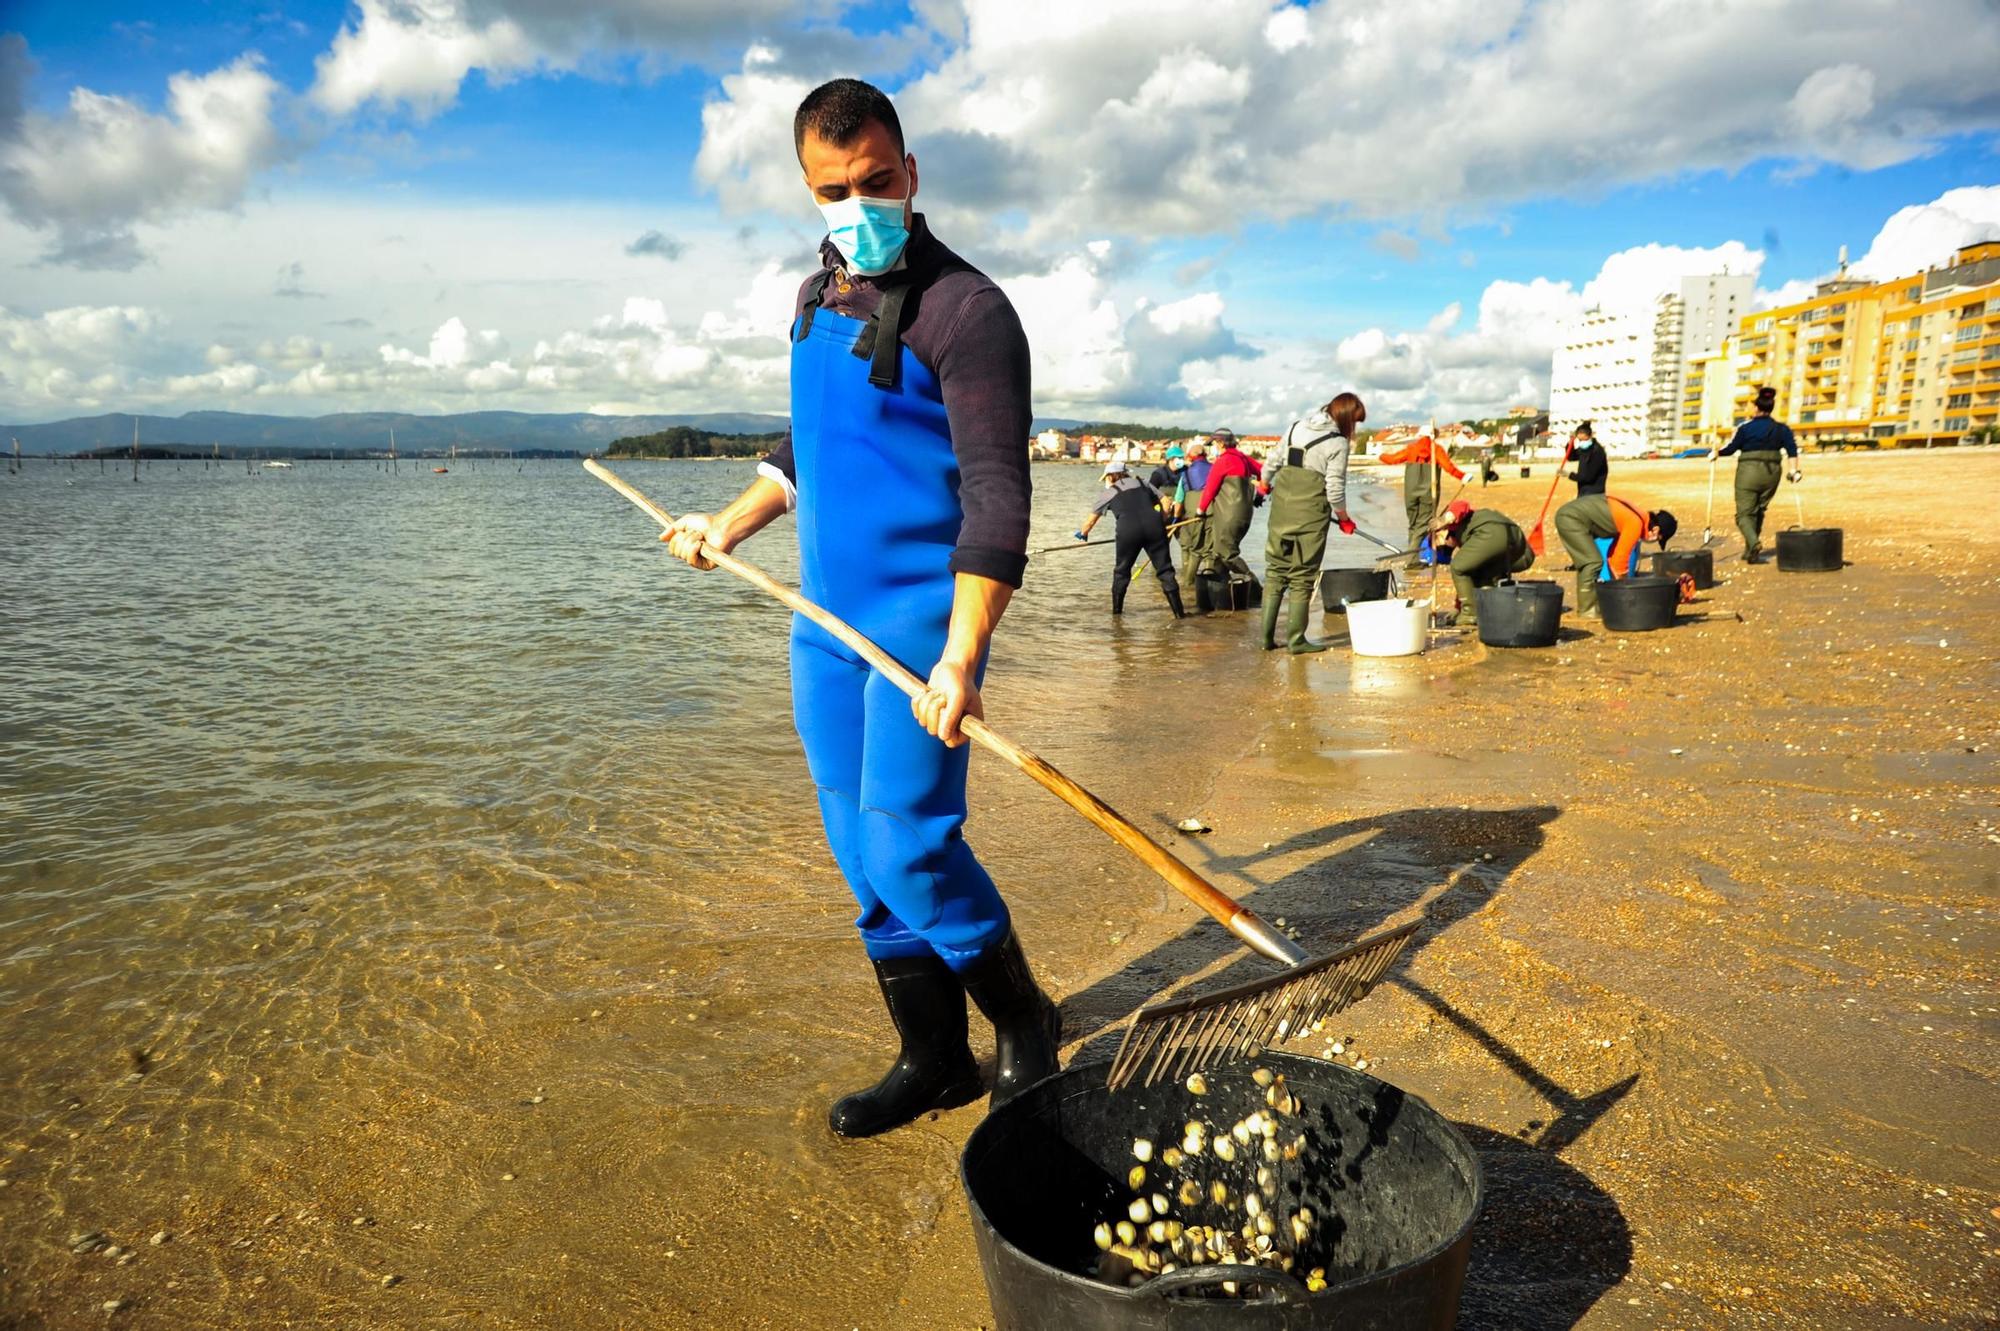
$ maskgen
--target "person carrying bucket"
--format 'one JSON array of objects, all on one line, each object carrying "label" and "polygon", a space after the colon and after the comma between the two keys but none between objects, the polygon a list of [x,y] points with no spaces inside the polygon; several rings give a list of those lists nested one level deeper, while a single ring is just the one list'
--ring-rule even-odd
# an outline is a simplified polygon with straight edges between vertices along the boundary
[{"label": "person carrying bucket", "polygon": [[1262,638],[1264,650],[1277,649],[1275,633],[1281,605],[1288,592],[1292,602],[1287,623],[1287,646],[1292,655],[1323,651],[1326,647],[1308,640],[1307,630],[1330,529],[1336,523],[1345,535],[1357,529],[1346,508],[1346,481],[1351,444],[1357,425],[1366,419],[1365,406],[1356,394],[1343,391],[1307,417],[1293,423],[1273,455],[1273,467],[1264,474],[1271,493],[1265,558],[1267,583],[1262,610]]},{"label": "person carrying bucket", "polygon": [[1157,494],[1150,485],[1130,474],[1124,461],[1106,463],[1103,475],[1104,491],[1074,536],[1084,541],[1107,509],[1113,514],[1116,525],[1115,555],[1111,591],[1112,615],[1121,615],[1133,568],[1141,551],[1149,558],[1176,619],[1186,618]]},{"label": "person carrying bucket", "polygon": [[1591,421],[1584,421],[1574,431],[1569,442],[1566,460],[1573,462],[1576,468],[1566,477],[1576,484],[1578,497],[1605,494],[1608,475],[1608,459],[1604,449],[1595,439]]},{"label": "person carrying bucket", "polygon": [[1252,487],[1261,477],[1261,464],[1241,451],[1232,430],[1220,428],[1210,435],[1219,450],[1201,488],[1196,512],[1209,520],[1198,573],[1218,573],[1234,582],[1255,580],[1255,575],[1240,554],[1241,542],[1248,530],[1258,498]]},{"label": "person carrying bucket", "polygon": [[[1558,509],[1554,519],[1556,530],[1577,569],[1577,601],[1579,617],[1589,619],[1598,617],[1597,583],[1607,568],[1610,580],[1629,576],[1636,565],[1636,556],[1641,540],[1656,539],[1663,550],[1677,529],[1676,517],[1668,510],[1645,511],[1628,500],[1604,494],[1579,497]],[[1608,539],[1612,543],[1607,554],[1598,541]]]},{"label": "person carrying bucket", "polygon": [[1494,509],[1475,509],[1463,500],[1454,500],[1446,509],[1432,532],[1433,545],[1451,553],[1449,565],[1458,603],[1451,624],[1457,626],[1477,626],[1477,588],[1494,586],[1507,577],[1528,570],[1535,558],[1524,531],[1511,519]]},{"label": "person carrying bucket", "polygon": [[1465,475],[1453,462],[1447,450],[1436,444],[1428,434],[1401,448],[1386,451],[1379,456],[1384,465],[1404,464],[1404,493],[1409,545],[1413,555],[1405,567],[1412,569],[1422,567],[1422,561],[1417,554],[1435,516],[1438,491],[1437,471],[1441,469],[1455,478],[1463,481]]},{"label": "person carrying bucket", "polygon": [[677,558],[706,569],[703,543],[727,552],[788,511],[796,511],[802,591],[929,679],[915,699],[806,617],[794,617],[790,650],[793,708],[832,856],[861,907],[856,925],[902,1048],[881,1082],[833,1104],[828,1123],[842,1137],[870,1136],[977,1097],[982,1084],[967,1038],[968,996],[996,1031],[995,1103],[1057,1070],[1060,1029],[1056,1008],[1035,982],[998,889],[965,841],[967,756],[960,718],[983,715],[980,686],[991,636],[1025,570],[1029,515],[1030,354],[1019,320],[1001,288],[937,240],[913,205],[919,174],[890,99],[868,83],[840,78],[809,92],[795,114],[795,150],[807,187],[827,222],[820,269],[801,286],[790,335],[791,437],[764,460],[752,485],[719,513],[681,516],[664,536]]},{"label": "person carrying bucket", "polygon": [[1766,561],[1760,550],[1762,526],[1769,506],[1777,492],[1783,467],[1781,454],[1792,459],[1790,479],[1795,485],[1803,479],[1797,443],[1789,426],[1772,418],[1777,392],[1769,385],[1758,388],[1754,400],[1755,415],[1737,429],[1727,446],[1709,451],[1710,461],[1733,454],[1738,456],[1734,488],[1737,526],[1744,540],[1744,563],[1759,564]]}]

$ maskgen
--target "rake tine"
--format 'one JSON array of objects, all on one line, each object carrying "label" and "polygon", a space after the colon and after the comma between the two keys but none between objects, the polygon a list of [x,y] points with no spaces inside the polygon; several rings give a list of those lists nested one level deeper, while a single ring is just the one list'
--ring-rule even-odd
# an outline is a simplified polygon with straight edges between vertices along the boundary
[{"label": "rake tine", "polygon": [[1134,1067],[1144,1057],[1150,1057],[1145,1085],[1149,1087],[1156,1084],[1167,1062],[1179,1048],[1185,1033],[1197,1018],[1194,1013],[1178,1015],[1171,1023],[1162,1023],[1156,1026],[1157,1038],[1144,1043],[1140,1050],[1135,1050]]},{"label": "rake tine", "polygon": [[1210,996],[1168,1000],[1133,1015],[1107,1076],[1107,1086],[1114,1091],[1129,1085],[1144,1064],[1146,1087],[1246,1055],[1250,1049],[1298,1037],[1365,996],[1402,953],[1419,921],[1361,939],[1330,955],[1302,963],[1278,975],[1233,986]]}]

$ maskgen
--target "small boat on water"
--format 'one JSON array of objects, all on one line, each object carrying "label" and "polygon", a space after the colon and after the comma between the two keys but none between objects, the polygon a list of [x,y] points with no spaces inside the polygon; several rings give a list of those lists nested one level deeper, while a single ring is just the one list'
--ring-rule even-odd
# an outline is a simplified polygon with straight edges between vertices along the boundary
[{"label": "small boat on water", "polygon": [[273,461],[267,461],[262,464],[265,469],[293,469],[294,464],[287,461],[275,460]]},{"label": "small boat on water", "polygon": [[437,466],[432,469],[434,474],[448,474],[448,468],[443,466]]}]

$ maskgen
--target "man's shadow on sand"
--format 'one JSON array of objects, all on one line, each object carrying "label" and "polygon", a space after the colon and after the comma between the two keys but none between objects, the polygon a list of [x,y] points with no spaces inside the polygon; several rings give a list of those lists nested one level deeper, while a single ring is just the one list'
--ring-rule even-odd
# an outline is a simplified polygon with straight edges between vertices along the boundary
[{"label": "man's shadow on sand", "polygon": [[[1425,920],[1383,982],[1397,984],[1510,1070],[1555,1108],[1553,1119],[1531,1124],[1519,1139],[1475,1124],[1457,1123],[1478,1154],[1487,1185],[1484,1211],[1475,1227],[1460,1326],[1566,1331],[1630,1271],[1631,1235],[1616,1201],[1559,1156],[1633,1089],[1636,1074],[1588,1096],[1576,1096],[1543,1074],[1519,1052],[1408,974],[1413,955],[1444,930],[1486,905],[1512,874],[1546,843],[1546,827],[1560,812],[1550,805],[1507,810],[1417,809],[1348,820],[1305,832],[1246,856],[1202,856],[1205,873],[1254,885],[1238,898],[1268,921],[1285,918],[1309,952],[1322,953],[1416,910]],[[1251,954],[1224,930],[1206,919],[1064,1001],[1065,1033],[1085,1035],[1077,1062],[1109,1058],[1132,1009],[1199,975],[1198,992],[1274,973],[1270,962]],[[1260,876],[1267,866],[1323,849],[1329,853],[1274,877]]]}]

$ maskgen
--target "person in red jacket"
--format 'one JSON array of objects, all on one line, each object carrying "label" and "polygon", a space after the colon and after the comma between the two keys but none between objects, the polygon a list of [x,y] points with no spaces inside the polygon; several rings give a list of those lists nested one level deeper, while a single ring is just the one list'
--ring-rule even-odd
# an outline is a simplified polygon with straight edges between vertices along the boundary
[{"label": "person in red jacket", "polygon": [[1218,449],[1197,504],[1197,512],[1212,519],[1206,525],[1205,572],[1223,572],[1232,582],[1255,581],[1255,576],[1240,554],[1240,545],[1251,524],[1256,499],[1252,486],[1261,481],[1262,465],[1241,451],[1232,430],[1223,429],[1212,432],[1211,439]]},{"label": "person in red jacket", "polygon": [[1434,443],[1431,435],[1425,435],[1408,445],[1382,453],[1379,460],[1385,465],[1404,464],[1404,492],[1409,546],[1413,554],[1407,568],[1421,567],[1415,553],[1433,523],[1438,493],[1437,473],[1439,468],[1462,481],[1465,475],[1451,460],[1448,450]]}]

